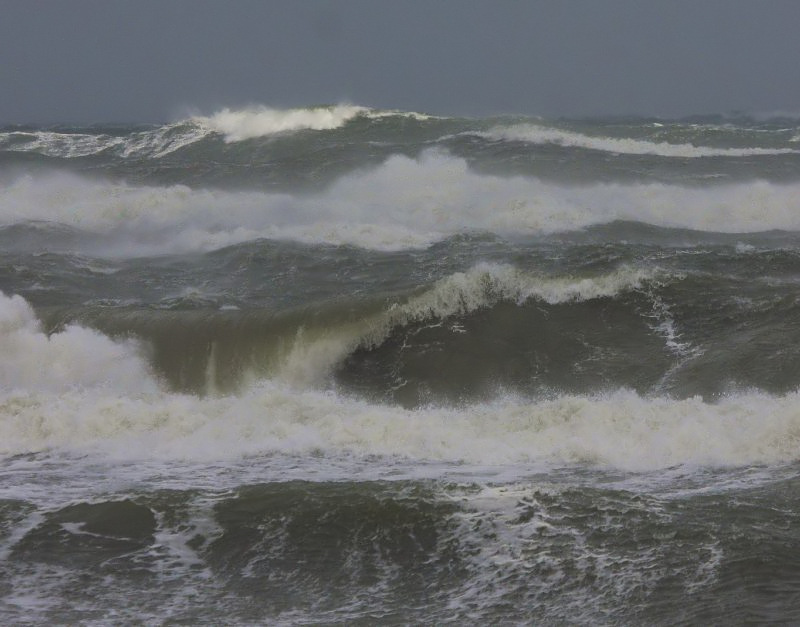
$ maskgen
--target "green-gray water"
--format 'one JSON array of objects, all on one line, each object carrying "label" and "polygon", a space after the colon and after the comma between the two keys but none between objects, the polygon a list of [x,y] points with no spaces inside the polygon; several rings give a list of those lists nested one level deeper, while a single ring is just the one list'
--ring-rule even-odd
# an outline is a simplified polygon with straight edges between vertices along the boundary
[{"label": "green-gray water", "polygon": [[459,119],[342,106],[319,109],[230,111],[164,125],[0,129],[0,616],[6,623],[291,624],[682,624],[791,623],[797,621],[800,416],[800,121],[709,116],[677,121],[648,119],[548,120],[529,118]]}]

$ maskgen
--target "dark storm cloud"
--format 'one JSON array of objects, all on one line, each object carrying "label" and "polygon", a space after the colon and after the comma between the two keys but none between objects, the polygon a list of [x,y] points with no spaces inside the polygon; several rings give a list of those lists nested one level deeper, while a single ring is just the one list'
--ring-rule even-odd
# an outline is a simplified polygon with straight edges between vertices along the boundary
[{"label": "dark storm cloud", "polygon": [[632,0],[470,1],[453,0],[392,2],[377,0],[305,1],[218,1],[186,0],[88,1],[5,0],[0,9],[0,122],[107,121],[160,121],[180,115],[191,107],[207,112],[217,107],[259,103],[278,107],[347,101],[365,105],[455,114],[516,113],[572,115],[637,113],[667,115],[738,110],[800,110],[800,41],[795,32],[800,20],[800,3],[794,0],[763,2],[734,0],[641,2]]}]

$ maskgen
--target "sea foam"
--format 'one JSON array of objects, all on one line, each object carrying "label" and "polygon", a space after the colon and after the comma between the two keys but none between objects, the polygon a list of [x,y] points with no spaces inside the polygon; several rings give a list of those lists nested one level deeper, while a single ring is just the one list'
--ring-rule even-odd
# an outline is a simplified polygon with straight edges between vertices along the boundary
[{"label": "sea foam", "polygon": [[124,158],[159,158],[200,140],[209,135],[211,131],[198,125],[179,122],[133,133],[127,137],[119,137],[102,133],[96,134],[75,132],[69,133],[50,131],[12,132],[0,133],[0,150],[18,152],[29,152],[57,158],[72,159],[108,152]]},{"label": "sea foam", "polygon": [[697,399],[644,398],[623,390],[596,397],[566,396],[544,401],[507,399],[455,409],[430,407],[413,410],[371,404],[323,391],[299,390],[267,381],[237,396],[201,398],[163,393],[133,396],[94,389],[75,390],[59,393],[1,394],[0,399],[0,450],[5,456],[53,449],[78,454],[91,453],[123,459],[212,460],[239,460],[249,456],[278,454],[351,459],[383,458],[493,466],[521,466],[525,472],[550,465],[579,464],[644,471],[681,465],[717,467],[786,462],[798,459],[797,447],[800,428],[800,399],[796,393],[781,398],[753,393],[732,396],[712,405]]}]

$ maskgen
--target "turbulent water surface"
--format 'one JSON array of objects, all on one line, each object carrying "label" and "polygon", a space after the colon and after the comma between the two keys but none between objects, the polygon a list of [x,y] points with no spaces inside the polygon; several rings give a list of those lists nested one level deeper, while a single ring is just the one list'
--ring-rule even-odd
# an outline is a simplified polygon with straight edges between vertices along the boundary
[{"label": "turbulent water surface", "polygon": [[0,128],[0,617],[4,623],[557,624],[791,623],[800,619],[800,234],[800,120],[710,116],[677,121],[648,119],[552,120],[516,117],[466,119],[338,106],[292,110],[225,110],[164,125]]}]

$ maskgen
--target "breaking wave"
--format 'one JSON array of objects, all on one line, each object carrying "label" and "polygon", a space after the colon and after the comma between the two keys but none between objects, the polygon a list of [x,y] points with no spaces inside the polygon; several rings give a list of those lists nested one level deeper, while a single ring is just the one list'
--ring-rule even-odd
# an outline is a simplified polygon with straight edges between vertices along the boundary
[{"label": "breaking wave", "polygon": [[463,232],[488,232],[503,236],[527,236],[580,229],[621,220],[639,222],[658,226],[731,233],[758,232],[774,229],[800,230],[800,186],[759,181],[692,187],[653,183],[605,183],[568,187],[527,177],[504,178],[472,171],[464,160],[437,152],[427,152],[416,159],[396,155],[377,167],[347,175],[314,195],[247,191],[194,190],[184,186],[152,187],[93,181],[67,174],[21,177],[0,188],[0,224],[9,225],[34,220],[55,222],[106,236],[98,245],[115,257],[213,249],[259,238],[292,240],[307,243],[348,244],[382,251],[424,247],[444,238]]},{"label": "breaking wave", "polygon": [[[778,397],[755,392],[733,394],[712,405],[696,398],[677,400],[661,397],[648,398],[623,390],[597,395],[563,395],[546,401],[510,397],[454,408],[429,406],[411,410],[371,403],[333,392],[269,380],[256,382],[237,395],[204,398],[168,392],[150,375],[137,343],[113,341],[97,332],[73,325],[48,337],[41,330],[30,307],[18,296],[0,298],[0,368],[3,384],[0,395],[0,450],[5,456],[54,449],[75,452],[93,451],[128,459],[236,459],[244,456],[280,454],[395,458],[488,465],[537,465],[577,463],[646,471],[678,465],[722,466],[797,460],[800,434],[800,399],[797,392]],[[593,282],[535,284],[529,278],[515,279],[511,270],[499,268],[452,276],[383,318],[383,323],[361,333],[360,341],[378,341],[388,325],[421,316],[442,315],[482,305],[493,290],[508,298],[535,297],[555,302],[615,293],[642,280],[635,275],[622,273]]]},{"label": "breaking wave", "polygon": [[91,451],[127,459],[182,459],[204,461],[273,454],[404,458],[427,462],[457,462],[484,465],[534,465],[579,463],[641,471],[685,464],[703,466],[733,466],[798,460],[799,399],[796,393],[780,398],[757,394],[734,395],[713,406],[698,399],[676,400],[663,398],[647,399],[623,390],[596,397],[568,396],[538,402],[510,399],[456,409],[427,407],[415,410],[366,403],[329,392],[294,389],[266,381],[237,396],[203,399],[164,393],[136,396],[81,390],[59,394],[32,392],[0,396],[0,450],[7,455],[55,449],[78,453]]}]

